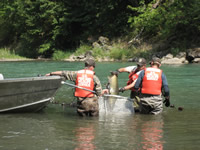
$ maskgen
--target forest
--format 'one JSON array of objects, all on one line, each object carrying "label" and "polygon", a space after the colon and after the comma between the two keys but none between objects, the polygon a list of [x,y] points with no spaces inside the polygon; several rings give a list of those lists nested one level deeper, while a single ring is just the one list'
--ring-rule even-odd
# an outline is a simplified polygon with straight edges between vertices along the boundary
[{"label": "forest", "polygon": [[[5,49],[20,56],[31,58],[36,58],[41,57],[46,58],[67,57],[68,54],[79,53],[89,50],[93,51],[96,56],[105,55],[115,58],[120,59],[131,57],[136,54],[145,56],[152,52],[159,51],[168,51],[172,53],[176,53],[180,51],[184,51],[193,46],[199,46],[200,38],[200,0],[89,0],[6,0],[2,0],[0,4],[0,46],[1,50]],[[101,36],[109,39],[109,44],[113,46],[108,50],[101,47],[98,48],[93,46],[93,43],[98,40]],[[144,44],[151,45],[145,47]]]}]

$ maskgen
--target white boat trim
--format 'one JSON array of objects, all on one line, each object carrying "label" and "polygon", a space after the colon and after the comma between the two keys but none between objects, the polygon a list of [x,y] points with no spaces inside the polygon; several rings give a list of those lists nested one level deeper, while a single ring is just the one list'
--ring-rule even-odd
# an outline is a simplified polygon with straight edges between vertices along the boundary
[{"label": "white boat trim", "polygon": [[0,112],[3,112],[13,110],[22,108],[26,107],[37,104],[46,102],[51,100],[51,98],[46,98],[48,99],[44,99],[36,102],[31,103],[18,106],[10,108],[8,108],[0,110]]}]

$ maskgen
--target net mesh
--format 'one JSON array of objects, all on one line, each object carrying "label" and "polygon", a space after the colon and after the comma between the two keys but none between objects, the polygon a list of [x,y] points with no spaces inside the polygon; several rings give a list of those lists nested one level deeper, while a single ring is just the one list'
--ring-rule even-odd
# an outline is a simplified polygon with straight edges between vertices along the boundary
[{"label": "net mesh", "polygon": [[110,113],[119,114],[132,114],[134,113],[133,100],[129,98],[117,95],[105,95],[99,98],[99,111],[101,115],[101,113],[112,114]]}]

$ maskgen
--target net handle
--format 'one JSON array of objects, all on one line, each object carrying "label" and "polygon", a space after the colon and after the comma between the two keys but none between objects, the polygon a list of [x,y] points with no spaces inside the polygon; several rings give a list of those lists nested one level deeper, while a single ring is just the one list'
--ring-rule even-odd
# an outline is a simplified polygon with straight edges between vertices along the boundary
[{"label": "net handle", "polygon": [[133,102],[134,100],[130,98],[121,96],[119,95],[113,95],[105,94],[102,96],[109,97],[113,97],[122,99],[126,99]]}]

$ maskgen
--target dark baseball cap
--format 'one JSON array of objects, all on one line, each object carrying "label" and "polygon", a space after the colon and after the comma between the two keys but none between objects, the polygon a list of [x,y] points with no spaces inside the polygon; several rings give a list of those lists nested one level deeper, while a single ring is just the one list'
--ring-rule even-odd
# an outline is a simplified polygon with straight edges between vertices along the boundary
[{"label": "dark baseball cap", "polygon": [[137,63],[138,66],[142,66],[146,65],[146,60],[143,58],[139,58],[138,62]]},{"label": "dark baseball cap", "polygon": [[152,62],[155,64],[161,64],[161,62],[160,58],[156,57],[153,57],[151,61]]},{"label": "dark baseball cap", "polygon": [[85,61],[85,66],[91,66],[95,67],[95,61],[92,59],[88,59],[86,60]]}]

